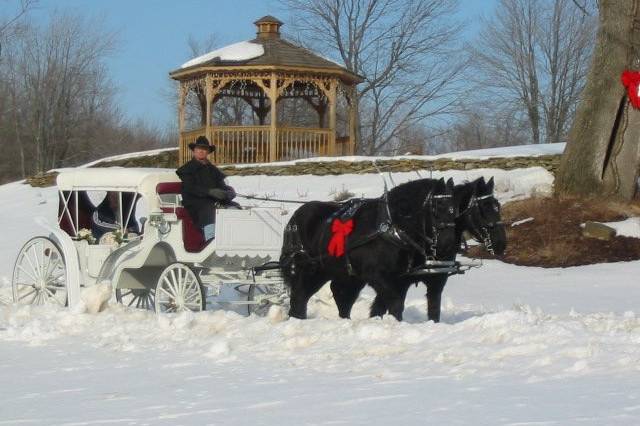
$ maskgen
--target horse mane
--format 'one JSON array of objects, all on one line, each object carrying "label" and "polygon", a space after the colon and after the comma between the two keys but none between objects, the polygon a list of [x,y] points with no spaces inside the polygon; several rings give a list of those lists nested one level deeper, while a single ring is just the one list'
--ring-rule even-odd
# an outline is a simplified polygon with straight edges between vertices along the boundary
[{"label": "horse mane", "polygon": [[458,207],[458,211],[461,212],[465,210],[469,205],[470,201],[476,190],[477,184],[478,179],[472,181],[468,181],[454,186],[454,204]]},{"label": "horse mane", "polygon": [[424,199],[431,190],[436,194],[444,193],[446,186],[443,180],[437,179],[424,178],[403,183],[393,188],[389,192],[389,202],[393,202],[397,199],[402,199],[407,198],[418,201]]}]

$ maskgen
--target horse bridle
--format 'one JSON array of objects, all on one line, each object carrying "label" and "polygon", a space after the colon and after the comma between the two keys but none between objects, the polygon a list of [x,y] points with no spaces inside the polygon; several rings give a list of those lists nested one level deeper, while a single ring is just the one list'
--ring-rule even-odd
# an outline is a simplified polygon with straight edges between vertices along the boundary
[{"label": "horse bridle", "polygon": [[[434,195],[433,191],[429,191],[426,195],[419,210],[422,214],[418,218],[421,225],[421,231],[417,236],[424,244],[423,246],[413,238],[405,231],[400,228],[393,222],[388,202],[388,195],[386,191],[380,199],[383,204],[384,216],[380,221],[376,235],[380,234],[395,242],[412,248],[426,258],[434,261],[437,257],[437,245],[439,233],[444,229],[455,226],[454,222],[437,221],[438,217],[436,213],[437,209],[437,199],[453,198],[453,194],[440,194]],[[431,215],[432,233],[432,237],[428,236],[425,225],[427,213]],[[425,250],[425,246],[428,246],[429,251]],[[367,241],[375,235],[366,238]]]},{"label": "horse bridle", "polygon": [[[431,216],[432,232],[433,237],[429,238],[426,234],[426,229],[424,229],[424,225],[426,218],[424,216],[422,221],[423,227],[422,239],[430,246],[430,255],[425,256],[429,259],[434,260],[437,258],[437,246],[439,234],[441,231],[447,228],[455,228],[455,222],[438,221],[437,210],[437,201],[441,199],[453,198],[453,194],[439,194],[435,195],[431,192],[429,192],[426,197],[422,205],[422,211],[427,211],[427,206]],[[455,215],[455,208],[452,204],[449,209],[450,214]]]},{"label": "horse bridle", "polygon": [[468,205],[463,211],[458,214],[457,218],[459,218],[469,214],[472,209],[476,210],[478,215],[481,219],[481,223],[480,229],[473,229],[474,232],[482,237],[482,243],[491,255],[495,255],[495,252],[493,248],[493,243],[489,229],[493,229],[497,226],[505,225],[503,221],[485,221],[486,218],[480,207],[479,201],[491,198],[495,198],[493,193],[481,196],[472,195]]}]

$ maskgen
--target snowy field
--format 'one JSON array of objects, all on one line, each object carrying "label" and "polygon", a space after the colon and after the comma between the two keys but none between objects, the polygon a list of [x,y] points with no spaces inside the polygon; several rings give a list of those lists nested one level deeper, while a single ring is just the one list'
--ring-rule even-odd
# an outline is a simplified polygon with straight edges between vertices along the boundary
[{"label": "snowy field", "polygon": [[[267,318],[243,315],[232,310],[216,308],[205,313],[161,316],[112,304],[105,312],[93,315],[61,309],[20,307],[0,304],[0,424],[84,425],[95,424],[345,425],[368,424],[427,425],[640,425],[640,297],[640,261],[562,269],[526,268],[488,260],[483,267],[451,279],[444,293],[442,324],[426,322],[424,287],[411,288],[403,324],[391,318],[367,319],[367,308],[374,295],[367,290],[356,304],[352,321],[339,319],[326,288],[311,302],[309,321],[289,319],[274,309]],[[34,220],[41,216],[53,224],[57,203],[55,188],[38,189],[16,183],[0,186],[0,215],[7,225],[0,246],[0,297],[10,300],[9,280],[17,249],[31,236],[45,233]],[[378,175],[347,175],[343,176],[233,177],[229,181],[240,193],[281,198],[329,199],[344,187],[358,195],[375,196],[381,193],[382,181]],[[553,177],[541,167],[509,171],[489,170],[451,171],[443,175],[459,181],[483,175],[496,177],[498,196],[503,201],[550,192]],[[416,177],[416,173],[393,173],[396,184]],[[638,222],[628,221],[624,226],[631,234]]]}]

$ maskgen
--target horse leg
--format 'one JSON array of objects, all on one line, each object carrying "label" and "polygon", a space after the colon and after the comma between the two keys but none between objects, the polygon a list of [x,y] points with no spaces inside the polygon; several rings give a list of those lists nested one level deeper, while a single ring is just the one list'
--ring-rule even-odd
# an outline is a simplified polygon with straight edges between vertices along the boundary
[{"label": "horse leg", "polygon": [[331,288],[338,310],[340,318],[350,318],[351,310],[361,291],[365,284],[359,280],[351,278],[352,279],[333,279],[331,283]]},{"label": "horse leg", "polygon": [[396,287],[393,293],[388,305],[388,309],[389,313],[395,317],[398,321],[402,321],[406,295],[409,287],[409,285],[405,285],[400,287]]},{"label": "horse leg", "polygon": [[383,316],[387,311],[399,321],[401,321],[404,308],[405,297],[409,287],[408,285],[398,286],[383,280],[383,283],[372,284],[377,293],[377,296],[370,308],[370,316]]},{"label": "horse leg", "polygon": [[441,296],[444,288],[447,281],[448,277],[444,276],[445,277],[435,277],[430,279],[428,283],[425,283],[427,287],[428,316],[428,320],[433,321],[436,323],[440,322],[441,308]]},{"label": "horse leg", "polygon": [[289,316],[300,319],[307,319],[307,307],[309,299],[323,286],[326,281],[325,277],[320,277],[316,274],[299,274],[297,278],[291,283],[290,290],[290,303]]},{"label": "horse leg", "polygon": [[387,305],[380,294],[376,292],[376,296],[370,307],[370,317],[378,316],[382,317],[386,312],[387,314],[388,309]]}]

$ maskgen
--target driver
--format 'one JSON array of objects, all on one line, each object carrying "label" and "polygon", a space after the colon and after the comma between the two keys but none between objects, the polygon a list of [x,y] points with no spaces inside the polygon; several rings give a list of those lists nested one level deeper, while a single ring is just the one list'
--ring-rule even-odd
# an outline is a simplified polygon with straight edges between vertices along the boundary
[{"label": "driver", "polygon": [[207,158],[215,149],[205,136],[199,136],[195,143],[190,143],[189,147],[192,152],[192,159],[179,168],[176,172],[182,181],[182,202],[194,221],[202,230],[206,241],[214,238],[215,207],[219,205],[228,206],[239,206],[232,201],[236,195],[234,189],[225,183],[225,175],[214,165]]}]

